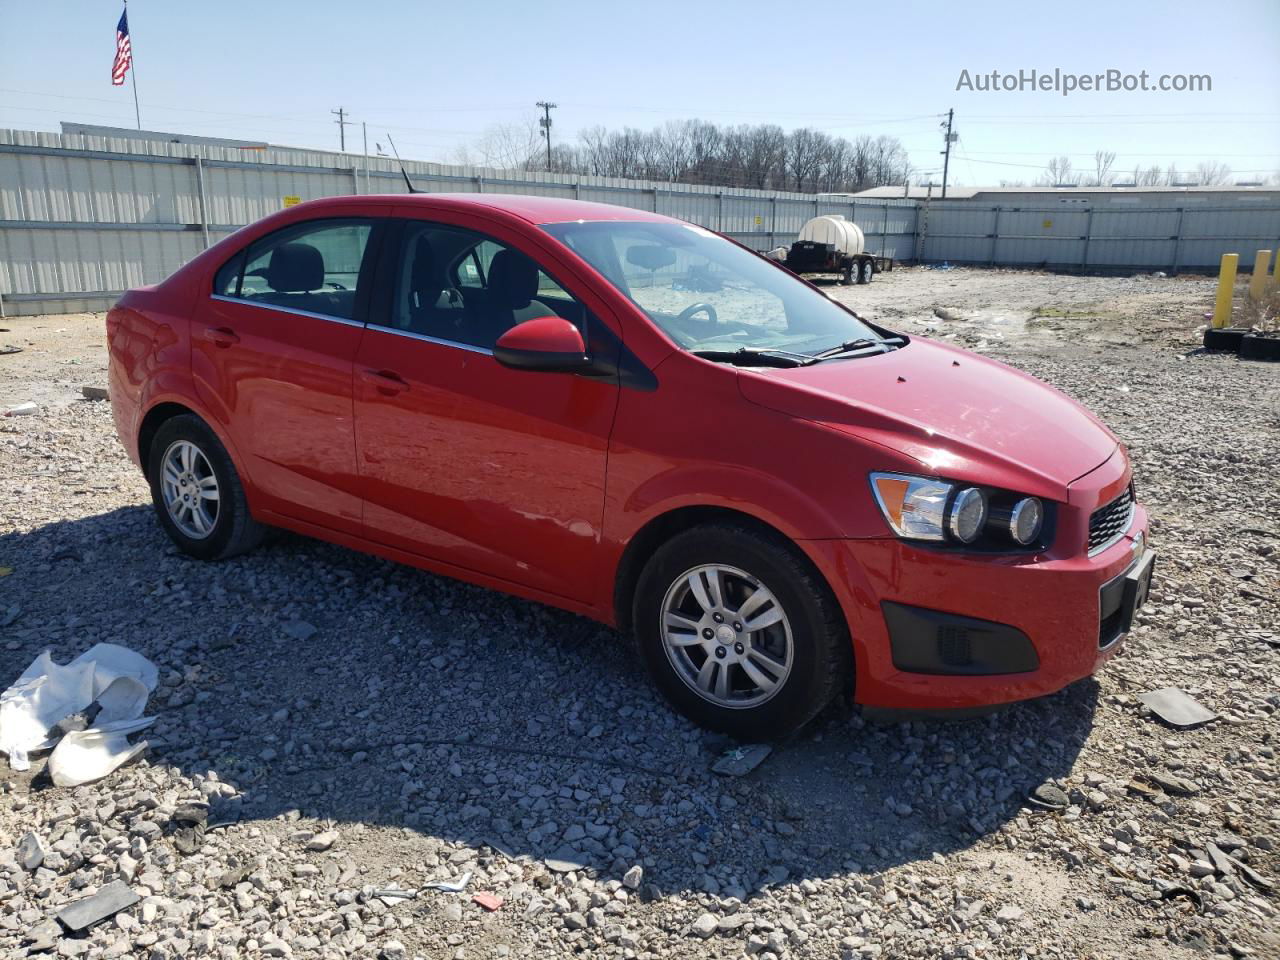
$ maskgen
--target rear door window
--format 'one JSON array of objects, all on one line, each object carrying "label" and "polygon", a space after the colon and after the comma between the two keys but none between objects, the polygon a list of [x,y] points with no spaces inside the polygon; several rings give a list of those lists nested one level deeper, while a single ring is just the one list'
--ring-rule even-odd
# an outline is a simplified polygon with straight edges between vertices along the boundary
[{"label": "rear door window", "polygon": [[334,219],[296,224],[261,238],[224,265],[215,278],[214,294],[278,308],[346,319],[355,319],[357,297],[368,253],[374,222],[365,220]]}]

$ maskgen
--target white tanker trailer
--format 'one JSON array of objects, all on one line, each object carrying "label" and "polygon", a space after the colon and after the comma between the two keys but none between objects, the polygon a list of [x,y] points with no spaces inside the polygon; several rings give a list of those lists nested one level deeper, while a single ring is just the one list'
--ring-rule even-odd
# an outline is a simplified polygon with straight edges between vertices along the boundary
[{"label": "white tanker trailer", "polygon": [[797,274],[835,273],[840,275],[844,283],[869,284],[874,274],[893,269],[893,258],[878,257],[865,252],[865,239],[862,231],[856,224],[840,215],[826,215],[809,219],[801,229],[798,240],[788,248],[780,247],[766,254]]}]

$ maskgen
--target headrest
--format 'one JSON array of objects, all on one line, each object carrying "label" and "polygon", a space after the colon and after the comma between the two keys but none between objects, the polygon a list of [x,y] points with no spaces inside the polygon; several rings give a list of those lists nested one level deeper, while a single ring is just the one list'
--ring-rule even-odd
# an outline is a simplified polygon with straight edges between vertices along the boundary
[{"label": "headrest", "polygon": [[269,286],[276,292],[303,292],[321,289],[324,284],[324,265],[322,256],[318,249],[307,243],[294,242],[281,245],[272,251],[266,279]]},{"label": "headrest", "polygon": [[525,308],[535,296],[538,288],[538,267],[532,260],[517,251],[505,249],[495,255],[490,266],[489,286],[503,307],[514,309]]}]

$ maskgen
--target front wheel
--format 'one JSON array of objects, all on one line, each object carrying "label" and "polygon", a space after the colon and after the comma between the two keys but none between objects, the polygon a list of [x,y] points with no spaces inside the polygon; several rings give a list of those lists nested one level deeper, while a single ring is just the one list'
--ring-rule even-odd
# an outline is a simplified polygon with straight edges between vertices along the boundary
[{"label": "front wheel", "polygon": [[816,573],[792,545],[777,537],[736,525],[714,524],[687,531],[660,547],[644,569],[636,592],[633,620],[641,653],[657,686],[678,710],[700,725],[746,740],[774,740],[798,730],[818,713],[848,680],[851,648],[841,611]]}]

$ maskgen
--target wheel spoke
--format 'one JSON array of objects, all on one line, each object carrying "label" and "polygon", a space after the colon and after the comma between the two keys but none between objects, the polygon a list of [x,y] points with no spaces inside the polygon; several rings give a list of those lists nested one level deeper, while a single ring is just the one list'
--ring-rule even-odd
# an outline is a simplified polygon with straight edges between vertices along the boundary
[{"label": "wheel spoke", "polygon": [[179,449],[181,468],[183,472],[190,472],[192,468],[192,453],[193,449],[192,445],[184,443]]},{"label": "wheel spoke", "polygon": [[715,695],[723,701],[729,699],[729,686],[728,681],[729,671],[727,663],[721,662],[716,676]]},{"label": "wheel spoke", "polygon": [[176,487],[179,482],[180,476],[177,467],[170,461],[166,461],[163,471],[163,480]]},{"label": "wheel spoke", "polygon": [[776,603],[753,619],[744,620],[744,629],[748,632],[755,632],[777,623],[783,619],[783,612]]},{"label": "wheel spoke", "polygon": [[687,581],[690,589],[696,601],[704,612],[708,612],[713,609],[715,605],[709,595],[703,579],[702,571],[698,570],[689,575]]},{"label": "wheel spoke", "polygon": [[724,585],[720,568],[714,567],[709,572],[707,579],[710,598],[714,606],[723,608],[724,604]]},{"label": "wheel spoke", "polygon": [[761,586],[757,586],[754,591],[742,604],[737,611],[738,617],[745,621],[751,617],[754,612],[767,602],[773,601],[773,597],[769,590]]},{"label": "wheel spoke", "polygon": [[785,663],[778,660],[769,653],[757,647],[750,647],[745,657],[775,675],[779,675],[785,671],[787,667]]},{"label": "wheel spoke", "polygon": [[712,692],[713,680],[716,666],[718,662],[714,657],[709,655],[704,662],[697,676],[697,682],[698,686],[709,693]]},{"label": "wheel spoke", "polygon": [[699,630],[699,623],[677,612],[668,611],[665,615],[665,622],[668,627],[676,630],[685,631],[691,631],[695,633]]},{"label": "wheel spoke", "polygon": [[205,517],[202,510],[199,509],[197,505],[193,503],[189,503],[187,507],[192,523],[198,532],[205,533],[206,531]]},{"label": "wheel spoke", "polygon": [[767,675],[751,661],[750,656],[740,661],[740,666],[755,685],[763,692],[771,692],[776,685],[776,681]]}]

